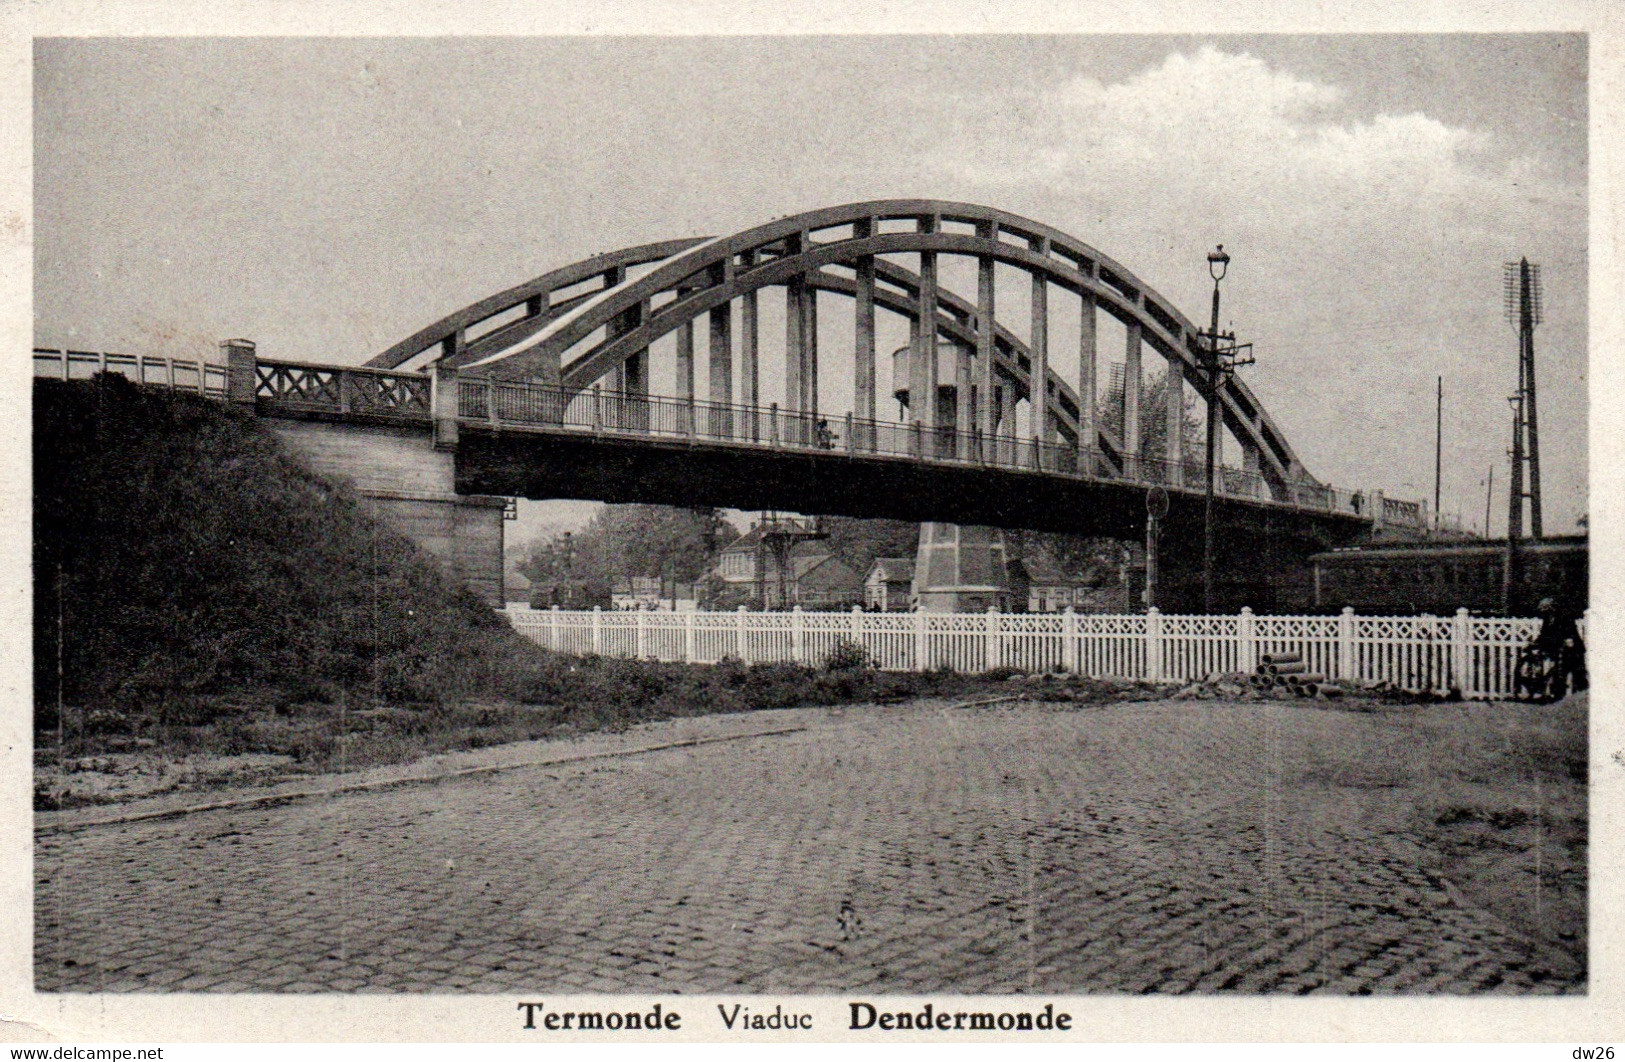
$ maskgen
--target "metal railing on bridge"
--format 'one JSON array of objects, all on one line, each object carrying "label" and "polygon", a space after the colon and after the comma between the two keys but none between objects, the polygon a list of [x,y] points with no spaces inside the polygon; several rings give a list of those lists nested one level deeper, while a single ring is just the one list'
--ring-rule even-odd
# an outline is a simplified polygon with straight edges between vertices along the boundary
[{"label": "metal railing on bridge", "polygon": [[547,649],[561,652],[693,663],[715,663],[727,657],[749,664],[795,662],[818,667],[843,640],[861,646],[880,669],[919,672],[943,667],[971,674],[1006,668],[1029,673],[1059,671],[1096,677],[1175,682],[1197,681],[1215,673],[1250,673],[1267,653],[1301,652],[1308,670],[1345,683],[1384,682],[1412,691],[1458,692],[1479,700],[1511,697],[1517,653],[1537,632],[1540,620],[1470,616],[1370,617],[1347,611],[1332,616],[1221,615],[1075,614],[801,612],[686,612],[537,610],[511,605],[505,612],[516,631]]},{"label": "metal railing on bridge", "polygon": [[[457,380],[456,409],[459,419],[515,427],[583,433],[612,434],[911,459],[940,464],[1002,468],[1197,492],[1203,488],[1203,463],[1124,455],[1115,461],[1097,449],[1009,436],[843,416],[832,421],[815,413],[590,389],[576,390],[528,382],[466,377]],[[266,407],[296,413],[424,423],[432,420],[434,396],[430,377],[421,373],[258,359],[253,362],[253,397]],[[193,359],[35,348],[34,376],[83,381],[100,372],[116,372],[139,384],[194,392],[213,398],[226,399],[230,384],[228,365]],[[1382,497],[1380,514],[1368,495],[1315,484],[1271,484],[1254,470],[1217,468],[1215,491],[1226,498],[1286,504],[1301,509],[1379,519],[1383,522],[1422,528],[1426,519],[1420,503]]]},{"label": "metal railing on bridge", "polygon": [[[467,420],[578,433],[625,435],[912,459],[941,464],[981,466],[1200,491],[1205,479],[1201,461],[1175,462],[1140,456],[1122,458],[1122,471],[1098,449],[941,427],[861,419],[846,415],[833,420],[810,412],[709,402],[604,390],[574,390],[536,383],[464,377],[458,381],[458,416]],[[1370,515],[1360,494],[1320,485],[1293,485],[1274,490],[1260,473],[1224,467],[1216,471],[1215,492],[1228,498],[1282,503],[1314,510],[1351,515]]]},{"label": "metal railing on bridge", "polygon": [[292,411],[427,421],[431,413],[431,387],[429,378],[421,374],[364,368],[259,360],[255,364],[255,398]]},{"label": "metal railing on bridge", "polygon": [[192,392],[211,398],[225,398],[227,389],[227,369],[225,365],[202,360],[145,355],[131,355],[46,348],[34,348],[33,353],[33,373],[35,377],[65,380],[87,380],[102,372],[119,374],[138,384]]}]

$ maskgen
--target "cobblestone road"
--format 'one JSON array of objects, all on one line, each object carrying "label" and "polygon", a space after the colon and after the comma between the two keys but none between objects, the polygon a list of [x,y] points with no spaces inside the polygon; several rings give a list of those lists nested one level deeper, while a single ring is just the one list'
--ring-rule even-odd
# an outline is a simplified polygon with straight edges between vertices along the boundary
[{"label": "cobblestone road", "polygon": [[[44,991],[729,991],[1356,992],[1552,990],[1540,956],[1489,913],[1462,900],[1415,842],[1391,831],[1382,787],[1309,789],[1278,784],[1320,741],[1367,741],[1376,760],[1416,751],[1385,747],[1371,717],[1282,706],[1182,702],[1087,710],[886,708],[822,715],[803,733],[504,773],[384,792],[43,835],[36,842],[36,984]],[[842,901],[856,913],[856,934],[842,932]]]}]

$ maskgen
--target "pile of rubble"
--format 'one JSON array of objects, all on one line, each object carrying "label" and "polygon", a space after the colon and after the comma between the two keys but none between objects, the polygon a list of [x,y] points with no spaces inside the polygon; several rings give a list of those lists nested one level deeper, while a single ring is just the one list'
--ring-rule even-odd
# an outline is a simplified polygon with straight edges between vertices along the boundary
[{"label": "pile of rubble", "polygon": [[1209,675],[1205,681],[1191,683],[1173,694],[1173,699],[1279,700],[1308,699],[1338,699],[1351,691],[1344,685],[1329,679],[1323,674],[1309,672],[1301,653],[1276,653],[1263,655],[1254,673],[1234,673]]},{"label": "pile of rubble", "polygon": [[1254,688],[1267,692],[1276,689],[1284,689],[1290,697],[1336,699],[1347,692],[1343,686],[1328,679],[1325,674],[1309,672],[1302,653],[1285,652],[1263,655],[1253,675],[1247,678]]},{"label": "pile of rubble", "polygon": [[1447,693],[1407,690],[1388,682],[1357,682],[1329,679],[1326,675],[1309,671],[1302,653],[1285,652],[1263,655],[1254,673],[1211,674],[1204,680],[1188,684],[1172,695],[1172,699],[1218,699],[1251,701],[1308,699],[1331,700],[1349,697],[1362,703],[1413,704],[1460,700],[1462,695],[1453,690]]}]

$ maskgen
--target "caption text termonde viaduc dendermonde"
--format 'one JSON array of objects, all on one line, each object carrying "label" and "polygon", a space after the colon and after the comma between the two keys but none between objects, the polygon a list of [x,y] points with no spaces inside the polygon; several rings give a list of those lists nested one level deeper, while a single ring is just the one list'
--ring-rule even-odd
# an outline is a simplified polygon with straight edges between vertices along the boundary
[{"label": "caption text termonde viaduc dendermonde", "polygon": [[[973,1009],[962,1003],[945,1006],[931,1003],[900,1009],[890,1009],[865,1001],[851,1001],[844,1005],[849,1013],[847,1031],[904,1032],[1066,1032],[1072,1028],[1072,1015],[1049,1004],[1037,1009]],[[676,1032],[684,1029],[685,1016],[665,1003],[627,1009],[584,1010],[560,1010],[539,1002],[519,1002],[524,1029],[552,1032]],[[716,1004],[714,1017],[706,1010],[702,1020],[726,1032],[798,1032],[814,1030],[814,1015],[777,1003],[770,1007],[760,1001]]]}]

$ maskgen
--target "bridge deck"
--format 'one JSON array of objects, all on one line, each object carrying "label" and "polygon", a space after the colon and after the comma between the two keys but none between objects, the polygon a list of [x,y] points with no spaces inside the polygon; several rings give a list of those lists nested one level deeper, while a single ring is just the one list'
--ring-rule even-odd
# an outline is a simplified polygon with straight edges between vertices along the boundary
[{"label": "bridge deck", "polygon": [[[752,406],[474,377],[456,379],[454,418],[468,428],[664,446],[682,445],[734,451],[862,459],[968,471],[980,470],[1070,482],[1100,483],[1121,489],[1163,487],[1177,500],[1202,494],[1205,472],[1201,460],[1174,462],[1077,445],[911,424]],[[430,377],[420,373],[256,359],[252,396],[265,413],[428,426],[434,422],[436,401]],[[1256,471],[1224,467],[1215,470],[1215,494],[1227,503],[1364,525],[1375,523],[1422,527],[1419,504],[1339,489],[1322,484],[1272,482]],[[195,390],[215,398],[226,397],[226,367],[201,361],[38,349],[34,353],[35,376],[80,380],[101,371],[117,372],[145,385]]]},{"label": "bridge deck", "polygon": [[[1175,463],[1151,458],[1119,456],[1069,443],[1041,443],[1029,438],[924,428],[919,424],[855,419],[849,413],[832,419],[813,413],[592,389],[585,391],[539,384],[483,379],[458,380],[458,422],[474,427],[681,444],[696,444],[893,460],[971,469],[983,468],[1200,494],[1204,488],[1204,468],[1200,459]],[[1364,495],[1313,483],[1274,489],[1258,472],[1224,467],[1215,470],[1215,493],[1225,499],[1371,521],[1370,505]]]}]

